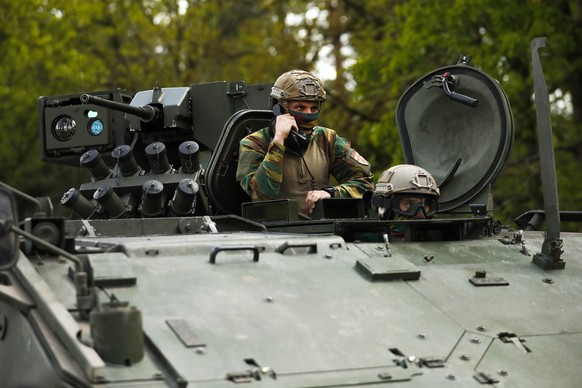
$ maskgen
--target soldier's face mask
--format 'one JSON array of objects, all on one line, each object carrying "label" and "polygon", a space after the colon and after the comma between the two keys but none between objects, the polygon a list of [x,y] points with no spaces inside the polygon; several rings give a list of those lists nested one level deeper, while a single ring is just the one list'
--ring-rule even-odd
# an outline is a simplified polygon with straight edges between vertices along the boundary
[{"label": "soldier's face mask", "polygon": [[391,208],[393,212],[407,217],[418,218],[429,218],[433,216],[436,212],[438,207],[438,202],[437,198],[427,196],[423,196],[406,194],[396,195],[391,200]]},{"label": "soldier's face mask", "polygon": [[319,117],[319,112],[311,113],[307,113],[296,111],[290,109],[289,112],[295,119],[296,122],[298,126],[303,127],[303,126],[307,126],[312,122],[314,122],[312,126],[314,126],[317,121]]},{"label": "soldier's face mask", "polygon": [[294,117],[297,124],[301,129],[308,130],[312,129],[313,127],[317,125],[317,121],[319,117],[320,105],[319,101],[301,100],[297,100],[293,101],[289,101],[288,108],[288,112]]}]

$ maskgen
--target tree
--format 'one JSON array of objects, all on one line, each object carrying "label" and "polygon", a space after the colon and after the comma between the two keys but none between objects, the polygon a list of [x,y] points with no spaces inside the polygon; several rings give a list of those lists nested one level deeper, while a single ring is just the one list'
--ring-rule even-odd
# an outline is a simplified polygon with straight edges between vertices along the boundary
[{"label": "tree", "polygon": [[[582,177],[580,153],[582,124],[580,96],[582,88],[580,77],[582,73],[582,24],[579,1],[523,1],[508,3],[492,0],[466,1],[462,0],[441,2],[379,0],[363,2],[344,0],[351,40],[358,58],[352,72],[357,84],[353,104],[355,110],[365,112],[362,116],[376,117],[378,120],[364,120],[359,142],[371,156],[377,171],[402,159],[394,122],[394,111],[400,95],[419,77],[436,68],[455,63],[460,54],[471,54],[473,64],[498,79],[507,93],[514,112],[516,135],[510,160],[503,175],[493,186],[497,212],[507,221],[527,209],[540,208],[542,203],[534,107],[532,101],[532,82],[530,60],[530,40],[537,36],[547,36],[549,44],[543,60],[547,81],[556,106],[571,98],[571,111],[556,112],[554,123],[555,146],[557,151],[558,179],[562,209],[574,209],[578,204],[578,183]],[[387,152],[392,158],[383,157]]]}]

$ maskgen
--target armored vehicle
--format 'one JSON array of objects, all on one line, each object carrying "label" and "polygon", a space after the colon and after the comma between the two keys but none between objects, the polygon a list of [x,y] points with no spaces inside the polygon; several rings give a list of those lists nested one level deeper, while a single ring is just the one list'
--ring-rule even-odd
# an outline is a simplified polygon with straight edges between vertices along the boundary
[{"label": "armored vehicle", "polygon": [[[64,193],[60,203],[72,216],[59,218],[47,198],[32,198],[4,184],[0,192],[0,386],[5,387],[205,387],[323,387],[377,385],[416,387],[575,387],[582,381],[582,257],[582,233],[560,233],[560,220],[580,220],[580,211],[559,212],[555,179],[548,96],[537,51],[546,42],[540,37],[531,42],[545,206],[518,216],[514,226],[505,226],[495,220],[490,189],[509,157],[514,131],[510,104],[499,83],[461,57],[461,62],[429,72],[406,90],[397,108],[397,122],[406,161],[428,170],[440,185],[439,212],[429,220],[381,220],[376,209],[365,199],[328,198],[319,204],[311,220],[297,220],[295,202],[286,200],[251,202],[234,178],[240,138],[268,125],[274,114],[268,105],[269,85],[247,85],[243,82],[220,82],[172,88],[155,88],[134,94],[118,89],[62,96],[45,96],[38,98],[43,160],[86,168],[89,181]],[[15,204],[35,204],[36,214],[19,221]],[[391,239],[390,228],[398,224],[404,231],[402,242]]]}]

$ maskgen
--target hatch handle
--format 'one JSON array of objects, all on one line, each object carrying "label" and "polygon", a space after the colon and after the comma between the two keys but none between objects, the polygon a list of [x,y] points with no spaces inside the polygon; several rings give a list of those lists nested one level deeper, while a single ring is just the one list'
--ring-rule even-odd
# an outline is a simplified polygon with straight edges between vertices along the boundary
[{"label": "hatch handle", "polygon": [[308,248],[306,252],[310,254],[314,253],[317,253],[317,244],[315,243],[310,243],[290,244],[290,243],[286,241],[276,249],[276,252],[279,253],[283,254],[287,249],[292,248]]},{"label": "hatch handle", "polygon": [[454,174],[455,174],[459,167],[462,162],[462,158],[457,159],[457,160],[452,168],[441,183],[437,185],[440,190],[442,190],[444,186],[450,182]]},{"label": "hatch handle", "polygon": [[451,74],[447,72],[442,75],[442,86],[444,91],[450,98],[462,103],[473,107],[477,106],[478,100],[474,98],[458,93],[451,91],[449,86],[449,82],[454,83],[457,79]]},{"label": "hatch handle", "polygon": [[257,246],[249,245],[238,245],[234,246],[216,246],[211,250],[209,262],[211,264],[215,264],[217,254],[222,251],[245,251],[249,250],[253,252],[253,261],[258,263],[259,259],[259,249]]}]

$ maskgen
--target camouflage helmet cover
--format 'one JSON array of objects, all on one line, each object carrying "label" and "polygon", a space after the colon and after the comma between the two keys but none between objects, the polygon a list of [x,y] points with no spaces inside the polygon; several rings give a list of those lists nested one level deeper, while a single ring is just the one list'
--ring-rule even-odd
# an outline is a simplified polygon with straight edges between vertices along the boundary
[{"label": "camouflage helmet cover", "polygon": [[326,100],[326,93],[323,87],[322,81],[312,73],[307,71],[295,69],[282,74],[276,81],[271,90],[270,94],[272,105],[277,101],[287,109],[287,101],[293,100],[316,101],[322,102]]}]

